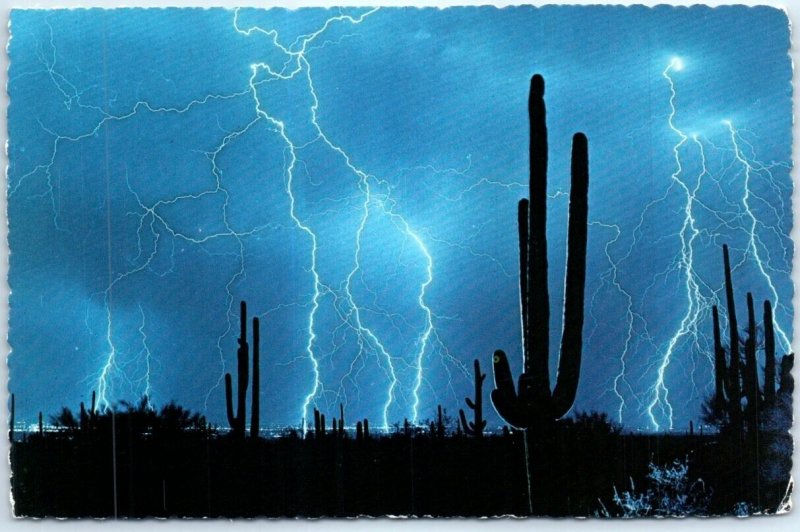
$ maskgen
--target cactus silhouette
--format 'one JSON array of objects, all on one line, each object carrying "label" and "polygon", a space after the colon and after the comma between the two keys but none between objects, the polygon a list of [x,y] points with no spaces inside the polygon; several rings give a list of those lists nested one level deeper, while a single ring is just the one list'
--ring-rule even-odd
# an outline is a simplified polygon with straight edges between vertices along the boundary
[{"label": "cactus silhouette", "polygon": [[[771,405],[775,403],[776,365],[774,328],[772,306],[768,299],[764,303],[764,345],[765,355],[764,384],[761,388],[758,381],[757,344],[757,327],[752,293],[747,293],[747,337],[744,343],[744,363],[740,360],[739,349],[740,340],[737,325],[735,300],[728,247],[723,244],[723,256],[727,307],[730,335],[730,346],[728,354],[721,342],[719,311],[715,305],[712,309],[714,340],[715,392],[711,412],[706,417],[730,427],[733,432],[743,436],[745,428],[754,435],[760,423],[760,408],[764,405]],[[747,399],[747,405],[743,410],[741,401],[743,397]]]},{"label": "cactus silhouette", "polygon": [[793,393],[794,387],[794,380],[791,373],[794,359],[794,354],[789,354],[782,357],[780,371],[780,381],[778,393],[786,395],[790,397]]},{"label": "cactus silhouette", "polygon": [[764,300],[764,348],[765,352],[764,389],[763,391],[765,403],[769,405],[774,404],[776,397],[776,368],[775,345],[773,317],[772,307],[769,300]]},{"label": "cactus silhouette", "polygon": [[761,400],[758,379],[758,371],[756,355],[756,324],[753,297],[748,291],[747,296],[748,322],[747,332],[748,336],[745,343],[744,388],[745,396],[747,400],[747,404],[745,411],[748,429],[751,434],[755,433],[759,426],[759,413]]},{"label": "cactus silhouette", "polygon": [[325,416],[316,408],[314,408],[314,434],[316,438],[320,438],[326,435],[326,423]]},{"label": "cactus silhouette", "polygon": [[[246,420],[246,396],[250,378],[249,369],[249,345],[247,341],[247,311],[246,304],[243,300],[240,304],[240,335],[238,339],[237,362],[238,377],[237,390],[237,410],[234,414],[232,377],[230,373],[226,373],[225,380],[226,409],[228,421],[234,435],[238,437],[244,437]],[[251,437],[258,437],[258,427],[260,410],[259,406],[260,378],[260,373],[258,369],[260,345],[260,327],[258,318],[253,318],[253,374],[251,432]]]},{"label": "cactus silhouette", "polygon": [[474,411],[474,421],[468,423],[463,409],[459,409],[460,422],[460,426],[466,434],[481,438],[487,422],[483,418],[483,411],[482,388],[486,375],[481,373],[479,360],[475,358],[474,362],[475,384],[475,399],[474,401],[469,398],[465,399],[467,406]]},{"label": "cactus silhouette", "polygon": [[490,396],[499,415],[513,427],[527,429],[563,417],[572,406],[577,392],[581,360],[586,261],[588,206],[588,148],[586,136],[579,132],[573,136],[564,312],[559,365],[555,388],[551,392],[549,372],[549,320],[550,316],[546,230],[547,170],[547,134],[543,78],[537,74],[531,78],[529,101],[530,139],[530,200],[522,199],[518,208],[520,276],[520,294],[523,342],[523,371],[515,388],[507,356],[502,350],[495,351],[493,361],[495,387]]}]

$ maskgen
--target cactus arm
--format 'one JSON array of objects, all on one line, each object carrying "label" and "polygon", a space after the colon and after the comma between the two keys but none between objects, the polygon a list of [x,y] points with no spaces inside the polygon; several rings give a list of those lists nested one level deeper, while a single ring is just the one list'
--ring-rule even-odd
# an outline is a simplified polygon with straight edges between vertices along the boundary
[{"label": "cactus arm", "polygon": [[237,352],[238,370],[238,395],[237,414],[236,418],[237,422],[237,429],[243,434],[246,417],[246,396],[249,383],[249,346],[247,340],[247,324],[246,304],[243,300],[240,304],[240,329],[239,348]]},{"label": "cactus arm", "polygon": [[462,427],[465,434],[470,435],[475,435],[475,430],[473,430],[473,423],[468,423],[463,409],[459,409],[460,422]]},{"label": "cactus arm", "polygon": [[745,371],[745,389],[747,400],[747,412],[748,430],[753,433],[758,429],[759,419],[759,394],[758,371],[756,355],[756,326],[754,304],[752,294],[748,292],[747,297],[748,323],[748,337],[746,342],[745,353],[746,360]]},{"label": "cactus arm", "polygon": [[715,304],[712,308],[713,334],[714,339],[715,391],[715,406],[720,409],[725,403],[726,372],[725,353],[721,343],[721,338],[718,309]]},{"label": "cactus arm", "polygon": [[529,102],[530,148],[530,205],[529,209],[528,280],[529,295],[528,299],[529,341],[525,349],[525,365],[524,372],[534,376],[536,386],[550,391],[549,372],[549,325],[550,311],[548,285],[548,266],[546,233],[548,145],[544,96],[544,81],[541,75],[535,74],[531,80]]},{"label": "cactus arm", "polygon": [[793,366],[794,354],[783,355],[781,360],[780,373],[780,387],[778,393],[787,397],[791,398],[794,388],[794,380],[791,374],[791,371]]},{"label": "cactus arm", "polygon": [[493,393],[496,392],[500,395],[504,396],[510,402],[517,402],[517,397],[513,379],[507,356],[501,349],[494,352],[493,363],[495,386]]},{"label": "cactus arm", "polygon": [[503,351],[499,350],[494,353],[493,361],[495,388],[491,393],[492,402],[497,412],[501,418],[511,425],[517,428],[526,428],[528,424],[524,411],[520,406],[520,401],[516,393],[507,357]]},{"label": "cactus arm", "polygon": [[764,334],[765,356],[764,387],[764,398],[767,404],[772,404],[775,400],[776,363],[774,329],[772,307],[769,300],[764,300]]},{"label": "cactus arm", "polygon": [[730,360],[728,376],[730,387],[729,399],[730,405],[731,422],[737,430],[741,429],[741,401],[739,348],[738,325],[730,265],[729,253],[727,245],[723,245],[723,256],[725,276],[726,297],[728,313],[730,340]]},{"label": "cactus arm", "polygon": [[553,394],[553,416],[558,419],[568,412],[575,400],[580,372],[582,345],[582,331],[583,327],[588,217],[588,141],[584,134],[578,133],[573,136],[572,159],[572,168],[568,226],[568,243],[563,324],[560,354],[556,385]]},{"label": "cactus arm", "polygon": [[475,410],[476,408],[476,406],[472,399],[468,397],[464,399],[466,403],[470,409]]},{"label": "cactus arm", "polygon": [[746,391],[748,402],[748,409],[753,409],[756,405],[758,390],[758,374],[756,358],[756,327],[753,295],[748,291],[747,296],[748,326],[747,329],[748,337],[746,342],[745,353]]},{"label": "cactus arm", "polygon": [[234,418],[234,413],[232,401],[232,378],[230,373],[225,373],[225,386],[226,408],[228,422],[232,430],[236,431],[237,424],[235,416]]}]

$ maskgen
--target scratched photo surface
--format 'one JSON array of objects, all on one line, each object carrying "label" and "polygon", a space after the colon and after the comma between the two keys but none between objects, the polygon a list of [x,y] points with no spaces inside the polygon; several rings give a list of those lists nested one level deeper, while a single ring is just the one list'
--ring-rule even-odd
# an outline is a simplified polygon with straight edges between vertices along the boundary
[{"label": "scratched photo surface", "polygon": [[548,7],[544,8],[312,9],[14,10],[9,20],[8,190],[10,270],[9,396],[13,511],[17,516],[102,517],[185,516],[530,515],[624,517],[781,513],[790,507],[792,361],[791,70],[788,19],[774,8]]}]

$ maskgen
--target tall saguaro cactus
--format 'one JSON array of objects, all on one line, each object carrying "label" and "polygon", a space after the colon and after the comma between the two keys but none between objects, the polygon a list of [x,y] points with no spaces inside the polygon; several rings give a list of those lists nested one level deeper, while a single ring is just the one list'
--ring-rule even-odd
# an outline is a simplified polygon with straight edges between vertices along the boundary
[{"label": "tall saguaro cactus", "polygon": [[549,324],[550,312],[546,231],[547,171],[547,133],[543,78],[537,74],[531,78],[529,101],[530,139],[530,200],[522,199],[519,203],[518,215],[520,258],[520,294],[523,340],[523,371],[515,388],[507,356],[502,350],[496,351],[493,359],[495,387],[491,394],[492,401],[499,415],[512,426],[524,429],[563,417],[572,406],[576,395],[581,361],[588,218],[588,143],[585,135],[579,132],[573,136],[564,312],[559,364],[555,388],[551,391],[549,373]]},{"label": "tall saguaro cactus", "polygon": [[482,398],[483,394],[482,389],[486,374],[481,373],[479,360],[475,359],[474,362],[475,384],[475,397],[474,401],[468,397],[465,400],[468,407],[474,411],[474,422],[467,422],[466,416],[463,409],[459,410],[461,425],[465,433],[479,438],[483,436],[483,432],[487,423],[483,416],[483,402]]},{"label": "tall saguaro cactus", "polygon": [[[247,341],[247,311],[246,304],[243,300],[240,304],[240,335],[238,339],[237,362],[238,377],[237,388],[237,409],[234,415],[232,377],[230,373],[226,373],[225,378],[226,410],[229,423],[233,433],[238,437],[244,437],[246,420],[246,396],[250,378],[249,365],[249,345]],[[253,318],[253,376],[252,399],[251,436],[257,437],[258,433],[260,409],[259,404],[260,382],[259,361],[260,341],[260,328],[258,318]]]}]

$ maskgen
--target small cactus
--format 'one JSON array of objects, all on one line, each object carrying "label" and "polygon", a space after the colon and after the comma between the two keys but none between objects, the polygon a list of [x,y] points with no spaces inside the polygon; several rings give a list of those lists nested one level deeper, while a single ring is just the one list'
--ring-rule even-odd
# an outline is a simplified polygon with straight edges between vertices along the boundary
[{"label": "small cactus", "polygon": [[442,406],[438,404],[437,411],[437,421],[435,427],[435,434],[438,439],[444,439],[445,433],[445,426]]},{"label": "small cactus", "polygon": [[482,399],[483,394],[482,389],[483,382],[486,378],[486,374],[481,373],[479,360],[475,358],[474,362],[475,384],[475,399],[474,401],[469,398],[465,399],[467,406],[474,411],[474,421],[468,423],[463,409],[459,409],[460,423],[459,427],[463,427],[465,433],[479,438],[483,436],[483,433],[487,423],[483,418]]},{"label": "small cactus", "polygon": [[[225,384],[226,410],[229,424],[234,435],[238,437],[244,437],[246,420],[246,397],[250,379],[249,356],[249,345],[247,341],[247,309],[245,301],[240,302],[240,335],[238,339],[237,362],[238,377],[237,390],[237,409],[234,414],[232,377],[230,373],[225,373]],[[250,435],[257,439],[259,430],[260,400],[260,327],[259,320],[256,316],[253,320],[253,377],[251,422]]]}]

